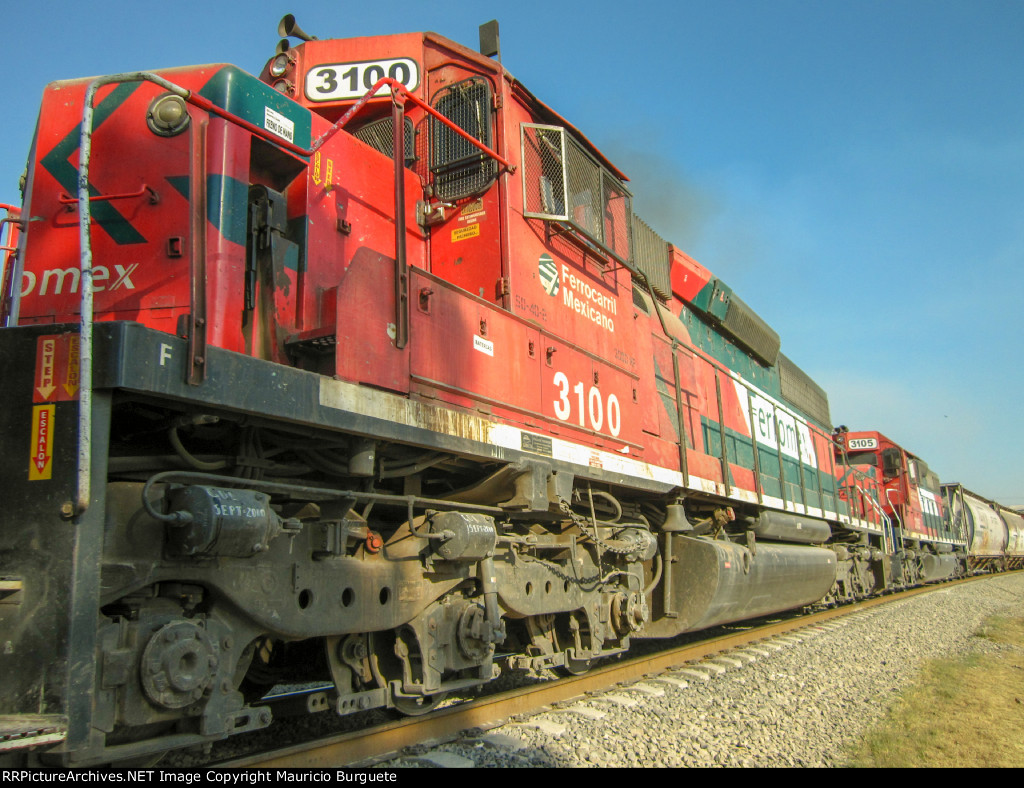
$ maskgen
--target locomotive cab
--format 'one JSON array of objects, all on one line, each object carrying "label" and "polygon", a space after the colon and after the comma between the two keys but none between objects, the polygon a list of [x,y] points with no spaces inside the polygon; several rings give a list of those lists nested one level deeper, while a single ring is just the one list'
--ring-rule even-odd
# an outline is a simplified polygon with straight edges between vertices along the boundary
[{"label": "locomotive cab", "polygon": [[[541,413],[555,431],[575,431],[575,438],[593,446],[642,457],[642,391],[634,325],[631,199],[623,175],[575,129],[526,90],[497,61],[430,33],[335,41],[308,40],[282,49],[263,69],[263,81],[329,121],[354,112],[345,129],[386,155],[393,155],[395,134],[390,84],[367,100],[368,92],[385,76],[411,96],[402,114],[405,167],[419,181],[408,186],[417,203],[402,218],[423,230],[426,260],[397,285],[396,296],[369,288],[359,294],[367,327],[344,327],[341,316],[323,309],[323,325],[308,329],[291,344],[302,366],[306,340],[322,342],[337,321],[337,345],[372,347],[388,368],[395,353],[382,338],[390,325],[401,339],[394,373],[386,378],[339,355],[334,369],[315,367],[349,380],[383,386],[461,407],[468,391],[511,421],[524,425]],[[388,272],[373,271],[366,282],[377,284]],[[396,310],[395,297],[408,301]]]},{"label": "locomotive cab", "polygon": [[898,569],[907,583],[945,578],[956,572],[957,562],[951,554],[964,546],[963,538],[951,525],[941,495],[938,477],[923,461],[878,432],[857,432],[841,431],[836,434],[836,458],[843,464],[879,478],[878,505],[893,529],[894,546],[901,560]]}]

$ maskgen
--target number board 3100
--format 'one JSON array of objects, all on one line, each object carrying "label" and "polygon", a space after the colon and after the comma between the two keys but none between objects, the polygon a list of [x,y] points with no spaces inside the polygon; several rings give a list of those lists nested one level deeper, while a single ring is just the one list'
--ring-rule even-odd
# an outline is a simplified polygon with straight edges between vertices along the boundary
[{"label": "number board 3100", "polygon": [[[314,101],[334,101],[360,98],[368,91],[383,77],[388,77],[401,83],[409,90],[414,90],[418,86],[419,78],[418,64],[414,60],[407,58],[385,60],[316,65],[307,74],[305,82],[305,94],[308,99]],[[390,95],[390,88],[384,87],[378,95]]]}]

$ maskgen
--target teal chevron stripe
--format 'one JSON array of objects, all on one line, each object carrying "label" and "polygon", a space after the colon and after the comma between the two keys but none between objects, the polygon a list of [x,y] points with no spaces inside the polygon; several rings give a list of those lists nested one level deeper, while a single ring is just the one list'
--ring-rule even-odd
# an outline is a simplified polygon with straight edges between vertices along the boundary
[{"label": "teal chevron stripe", "polygon": [[[248,184],[230,176],[211,174],[206,177],[207,201],[207,219],[228,241],[245,246],[247,238],[247,222]],[[166,176],[167,182],[187,200],[190,196],[190,176],[186,175]]]},{"label": "teal chevron stripe", "polygon": [[249,184],[229,176],[212,174],[207,177],[207,218],[216,227],[223,237],[232,242],[244,246],[247,238]]},{"label": "teal chevron stripe", "polygon": [[199,91],[200,95],[227,111],[263,129],[265,122],[265,110],[269,108],[286,117],[294,123],[294,143],[306,149],[311,143],[312,113],[253,76],[233,66],[226,66],[216,72]]},{"label": "teal chevron stripe", "polygon": [[[43,166],[71,196],[78,196],[78,170],[68,160],[79,147],[81,134],[81,122],[40,160]],[[91,214],[96,223],[119,245],[146,243],[145,239],[110,202],[92,202]],[[95,131],[119,108],[138,87],[136,83],[121,83],[94,110],[93,126]],[[90,182],[89,195],[100,196],[100,192]]]},{"label": "teal chevron stripe", "polygon": [[190,175],[177,175],[175,176],[166,176],[165,179],[172,188],[173,188],[187,200],[190,198],[189,190],[190,190]]}]

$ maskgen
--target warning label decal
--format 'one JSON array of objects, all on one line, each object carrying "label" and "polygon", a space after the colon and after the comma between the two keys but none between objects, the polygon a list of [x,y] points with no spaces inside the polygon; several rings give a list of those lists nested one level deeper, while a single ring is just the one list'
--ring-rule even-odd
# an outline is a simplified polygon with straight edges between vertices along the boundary
[{"label": "warning label decal", "polygon": [[37,337],[37,348],[33,395],[33,403],[69,401],[78,399],[80,360],[79,361],[80,336],[76,334],[57,334]]},{"label": "warning label decal", "polygon": [[52,478],[52,435],[55,410],[55,404],[33,406],[31,459],[29,465],[29,481],[48,480]]},{"label": "warning label decal", "polygon": [[35,380],[35,386],[33,392],[33,402],[44,402],[50,400],[56,391],[55,378],[55,372],[56,352],[58,336],[40,336],[37,341],[37,350]]},{"label": "warning label decal", "polygon": [[480,226],[478,223],[455,229],[452,232],[452,241],[456,242],[479,236],[480,234]]}]

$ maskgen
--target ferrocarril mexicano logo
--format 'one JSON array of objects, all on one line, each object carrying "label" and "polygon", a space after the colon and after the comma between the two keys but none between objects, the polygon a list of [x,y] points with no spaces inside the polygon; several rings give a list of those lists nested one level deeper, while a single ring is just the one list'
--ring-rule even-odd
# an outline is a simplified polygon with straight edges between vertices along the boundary
[{"label": "ferrocarril mexicano logo", "polygon": [[588,319],[600,327],[610,332],[615,332],[614,317],[617,313],[617,304],[615,298],[602,292],[584,279],[576,275],[563,263],[561,273],[551,256],[545,253],[541,255],[538,261],[538,270],[541,283],[546,294],[553,297],[561,292],[563,305]]},{"label": "ferrocarril mexicano logo", "polygon": [[557,267],[550,255],[546,254],[540,255],[538,267],[540,279],[545,292],[550,296],[556,295],[559,291],[560,283]]},{"label": "ferrocarril mexicano logo", "polygon": [[617,301],[584,279],[577,276],[563,263],[560,279],[563,285],[563,304],[592,322],[601,328],[611,332],[615,332],[614,317],[617,313]]}]

